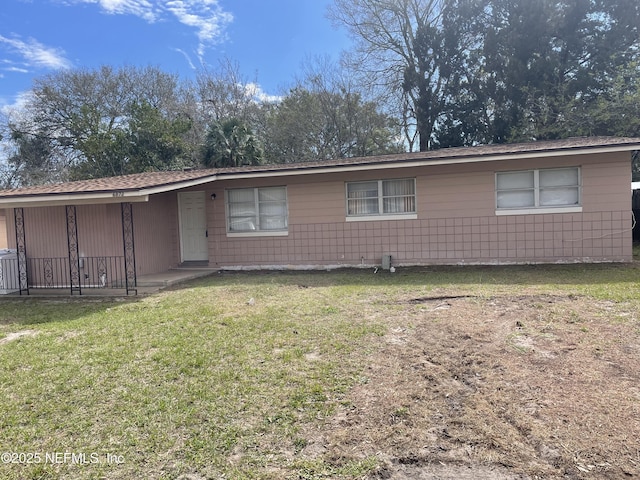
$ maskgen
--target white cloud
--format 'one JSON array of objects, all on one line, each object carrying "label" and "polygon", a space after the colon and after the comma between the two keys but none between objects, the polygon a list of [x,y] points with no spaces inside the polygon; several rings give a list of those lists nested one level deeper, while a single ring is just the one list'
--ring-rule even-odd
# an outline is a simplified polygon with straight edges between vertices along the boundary
[{"label": "white cloud", "polygon": [[233,14],[226,12],[218,5],[218,0],[170,0],[165,3],[166,9],[170,12],[183,24],[196,29],[199,41],[198,54],[201,60],[205,52],[206,47],[219,41],[224,39],[224,29],[233,19]]},{"label": "white cloud", "polygon": [[32,91],[25,91],[17,94],[10,100],[2,99],[0,97],[0,114],[7,116],[15,116],[20,114],[23,110],[25,105],[32,97]]},{"label": "white cloud", "polygon": [[273,103],[281,101],[283,97],[282,96],[270,95],[263,91],[260,85],[251,82],[244,85],[244,89],[247,95],[256,100],[262,102],[266,102]]},{"label": "white cloud", "polygon": [[[72,64],[64,55],[64,51],[60,49],[46,46],[34,39],[30,38],[23,40],[17,37],[10,38],[0,35],[0,44],[4,44],[10,49],[22,56],[25,65],[57,69],[71,68]],[[16,66],[14,71],[21,71]]]},{"label": "white cloud", "polygon": [[6,71],[10,72],[21,73],[25,73],[23,74],[29,73],[29,70],[24,68],[16,67],[10,67],[6,69]]},{"label": "white cloud", "polygon": [[159,0],[155,1],[143,0],[63,0],[62,3],[69,4],[86,3],[99,5],[107,14],[128,14],[137,16],[150,23],[163,20],[172,17],[182,24],[194,29],[198,40],[198,47],[197,52],[201,59],[207,47],[225,39],[224,29],[233,19],[233,15],[229,12],[224,11],[219,4],[219,0]]},{"label": "white cloud", "polygon": [[87,3],[100,6],[107,14],[116,15],[134,15],[142,18],[149,22],[153,22],[157,20],[157,9],[155,3],[147,0],[54,0],[63,5],[68,6],[72,6],[81,3]]},{"label": "white cloud", "polygon": [[196,67],[188,54],[183,50],[178,48],[174,48],[173,50],[183,55],[189,66],[192,70],[196,70]]},{"label": "white cloud", "polygon": [[157,12],[153,2],[145,0],[69,0],[71,1],[66,3],[84,3],[97,4],[109,14],[131,14],[142,18],[149,22],[153,22],[157,20]]}]

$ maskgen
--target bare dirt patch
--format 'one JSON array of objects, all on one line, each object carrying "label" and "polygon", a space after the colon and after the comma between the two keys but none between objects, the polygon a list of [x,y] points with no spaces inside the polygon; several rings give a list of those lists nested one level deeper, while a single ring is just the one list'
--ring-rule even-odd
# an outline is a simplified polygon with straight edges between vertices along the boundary
[{"label": "bare dirt patch", "polygon": [[4,337],[0,339],[0,345],[13,341],[26,336],[35,336],[40,332],[33,330],[23,330],[16,332],[9,333]]},{"label": "bare dirt patch", "polygon": [[370,357],[365,375],[333,417],[307,438],[316,438],[302,452],[311,457],[321,455],[337,464],[346,460],[377,456],[383,465],[369,477],[382,479],[489,478],[495,479],[558,478],[630,478],[640,476],[640,327],[636,305],[595,300],[584,296],[524,294],[516,296],[483,297],[439,296],[401,299],[398,315],[388,319],[388,332]]}]

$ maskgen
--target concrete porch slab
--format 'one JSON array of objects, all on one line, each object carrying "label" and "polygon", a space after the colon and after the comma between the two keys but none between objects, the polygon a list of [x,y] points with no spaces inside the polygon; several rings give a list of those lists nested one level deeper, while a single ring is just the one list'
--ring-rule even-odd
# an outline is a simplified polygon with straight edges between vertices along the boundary
[{"label": "concrete porch slab", "polygon": [[155,274],[139,276],[137,280],[138,287],[157,287],[162,288],[185,282],[191,280],[211,275],[217,272],[219,269],[210,268],[178,268]]}]

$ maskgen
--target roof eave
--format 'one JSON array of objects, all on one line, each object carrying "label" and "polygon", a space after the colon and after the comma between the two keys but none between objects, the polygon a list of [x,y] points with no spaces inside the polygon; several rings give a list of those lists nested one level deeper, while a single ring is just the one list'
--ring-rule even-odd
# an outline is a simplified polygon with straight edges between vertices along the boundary
[{"label": "roof eave", "polygon": [[218,179],[218,175],[207,175],[207,176],[199,178],[186,181],[182,181],[174,183],[140,189],[140,192],[146,195],[150,195],[184,189],[192,187],[201,185],[206,183],[210,183]]},{"label": "roof eave", "polygon": [[147,202],[151,195],[188,188],[215,181],[215,175],[209,175],[201,178],[138,189],[118,189],[95,192],[69,192],[57,194],[53,193],[47,194],[20,195],[13,197],[0,197],[0,208],[21,208],[47,206],[82,205],[89,204],[108,204],[128,202],[134,203]]},{"label": "roof eave", "polygon": [[228,171],[220,170],[215,174],[209,174],[198,178],[148,187],[87,192],[72,192],[24,195],[0,197],[0,208],[11,208],[95,204],[107,204],[129,202],[145,202],[149,200],[149,196],[198,186],[218,180],[247,179],[294,176],[349,172],[364,170],[404,169],[408,168],[469,163],[480,163],[537,158],[545,158],[586,154],[596,154],[632,151],[640,149],[640,143],[634,142],[622,144],[582,146],[544,150],[476,155],[434,158],[425,158],[413,160],[364,161],[351,164],[331,165],[314,164],[313,166],[302,166],[298,165],[287,168],[260,169],[240,171]]},{"label": "roof eave", "polygon": [[414,160],[362,163],[347,164],[330,166],[314,165],[314,167],[266,170],[239,172],[220,172],[217,179],[244,179],[266,177],[297,176],[301,175],[348,172],[363,170],[376,170],[458,164],[467,163],[481,163],[547,157],[570,156],[585,154],[591,154],[612,153],[636,150],[640,149],[640,144],[620,145],[585,147],[578,147],[571,149],[562,149],[543,151],[519,152],[478,156],[453,157],[449,158],[429,158]]},{"label": "roof eave", "polygon": [[62,194],[56,194],[25,196],[11,197],[0,198],[0,208],[23,208],[49,206],[81,205],[92,204],[108,204],[128,202],[135,203],[149,201],[149,196],[145,194],[140,194],[137,192],[106,192],[94,193]]}]

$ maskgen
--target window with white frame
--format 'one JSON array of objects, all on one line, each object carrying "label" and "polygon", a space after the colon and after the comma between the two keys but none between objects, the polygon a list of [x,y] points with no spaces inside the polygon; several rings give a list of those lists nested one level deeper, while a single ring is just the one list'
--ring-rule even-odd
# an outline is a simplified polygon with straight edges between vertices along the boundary
[{"label": "window with white frame", "polygon": [[415,214],[416,208],[415,179],[393,179],[389,180],[382,180],[359,182],[351,182],[346,184],[347,212],[347,217],[359,217],[389,215],[391,216],[398,215]]},{"label": "window with white frame", "polygon": [[231,189],[226,191],[227,213],[228,233],[286,232],[288,227],[287,200],[286,187],[263,187],[261,188],[251,188]]},{"label": "window with white frame", "polygon": [[516,210],[556,208],[565,207],[578,207],[581,203],[581,183],[579,167],[570,167],[568,168],[557,168],[502,172],[496,173],[496,206],[498,210]]}]

